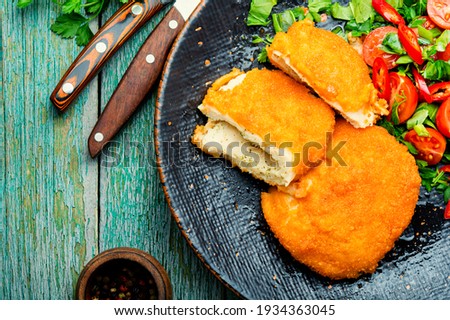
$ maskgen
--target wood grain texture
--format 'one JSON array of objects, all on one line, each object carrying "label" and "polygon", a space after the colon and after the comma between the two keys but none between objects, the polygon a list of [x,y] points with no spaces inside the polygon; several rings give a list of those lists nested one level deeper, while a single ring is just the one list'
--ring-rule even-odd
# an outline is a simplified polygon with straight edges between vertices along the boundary
[{"label": "wood grain texture", "polygon": [[95,162],[87,161],[85,142],[96,110],[85,106],[97,105],[97,86],[93,86],[82,96],[76,106],[65,115],[59,115],[48,99],[50,89],[58,81],[67,65],[68,59],[73,59],[80,50],[70,41],[64,41],[52,34],[47,27],[55,19],[54,6],[51,2],[42,2],[22,11],[15,7],[16,2],[2,0],[3,83],[2,126],[4,130],[2,140],[5,163],[2,206],[1,233],[1,286],[0,299],[69,299],[73,297],[74,286],[81,268],[96,251],[97,214],[95,208],[97,189],[96,185],[97,167]]},{"label": "wood grain texture", "polygon": [[[155,94],[153,93],[143,103],[140,109],[101,155],[100,182],[100,251],[119,246],[130,246],[147,251],[160,261],[167,271],[172,282],[174,299],[214,299],[235,298],[199,261],[182,237],[168,210],[158,177],[155,161],[153,137]],[[102,88],[101,101],[102,109],[111,96],[121,77],[125,72],[132,59],[150,32],[162,18],[167,10],[163,10],[160,14],[138,33],[103,69],[101,77]],[[117,7],[112,5],[107,14],[111,14]]]}]

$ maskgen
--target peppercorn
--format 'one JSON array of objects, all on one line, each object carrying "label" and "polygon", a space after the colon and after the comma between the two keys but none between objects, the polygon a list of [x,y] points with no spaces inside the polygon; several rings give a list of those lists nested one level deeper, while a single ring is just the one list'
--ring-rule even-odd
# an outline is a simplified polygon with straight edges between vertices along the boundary
[{"label": "peppercorn", "polygon": [[107,263],[96,271],[87,285],[86,298],[94,300],[102,299],[103,300],[116,299],[120,300],[151,299],[157,299],[157,290],[155,282],[148,271],[138,264],[128,260],[117,259]]}]

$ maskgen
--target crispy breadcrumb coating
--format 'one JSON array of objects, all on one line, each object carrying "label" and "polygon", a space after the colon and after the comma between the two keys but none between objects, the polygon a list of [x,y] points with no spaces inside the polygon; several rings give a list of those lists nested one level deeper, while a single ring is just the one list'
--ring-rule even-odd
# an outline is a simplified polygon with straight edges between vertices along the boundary
[{"label": "crispy breadcrumb coating", "polygon": [[383,99],[379,99],[377,90],[373,86],[369,73],[369,69],[358,52],[341,37],[329,31],[317,28],[308,19],[294,23],[286,33],[280,32],[275,35],[273,42],[267,49],[269,58],[272,64],[284,71],[298,81],[306,83],[323,99],[339,112],[356,127],[365,127],[373,125],[380,116],[387,114],[387,102]]},{"label": "crispy breadcrumb coating", "polygon": [[[313,95],[304,85],[298,83],[280,71],[276,71],[254,69],[246,73],[234,70],[216,81],[208,91],[202,104],[199,108],[209,119],[216,121],[224,121],[230,124],[240,132],[246,140],[268,152],[276,161],[278,154],[272,151],[282,149],[283,157],[289,160],[294,176],[300,176],[310,169],[309,164],[325,158],[325,146],[327,132],[333,132],[335,120],[333,110],[322,100]],[[198,146],[207,152],[203,146],[206,131],[201,128],[197,128],[193,141]],[[273,186],[275,182],[255,174],[258,179],[262,179]],[[322,148],[315,147],[304,150],[311,142],[322,146]],[[306,154],[309,159],[303,159]]]},{"label": "crispy breadcrumb coating", "polygon": [[298,260],[322,275],[334,279],[355,278],[365,273],[374,273],[379,261],[393,248],[395,242],[411,221],[418,198],[421,181],[415,161],[405,146],[400,144],[383,128],[376,126],[365,129],[356,129],[343,120],[337,120],[333,137],[333,145],[338,145],[340,141],[347,141],[339,152],[341,158],[334,159],[331,166],[324,164],[310,171],[293,188],[297,189],[298,199],[273,187],[268,193],[262,193],[262,206],[265,217],[271,229],[282,245]]}]

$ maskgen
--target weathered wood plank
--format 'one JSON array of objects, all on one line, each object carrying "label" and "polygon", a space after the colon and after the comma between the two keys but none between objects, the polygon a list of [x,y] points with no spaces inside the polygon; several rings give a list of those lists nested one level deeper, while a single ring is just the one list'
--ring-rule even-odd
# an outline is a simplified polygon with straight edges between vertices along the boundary
[{"label": "weathered wood plank", "polygon": [[59,114],[48,100],[51,90],[80,49],[71,41],[66,41],[50,33],[49,26],[56,16],[54,3],[47,1],[35,3],[25,10],[17,10],[15,1],[2,0],[3,84],[3,108],[2,112],[5,166],[4,194],[1,224],[2,258],[0,275],[3,286],[0,292],[0,299],[69,299],[73,297],[74,286],[81,268],[97,250],[97,186],[98,162],[89,160],[85,142],[97,113],[97,85],[91,86],[64,115]]},{"label": "weathered wood plank", "polygon": [[[144,103],[142,107],[110,146],[106,149],[101,157],[100,182],[100,217],[100,235],[101,251],[118,246],[128,246],[142,249],[151,253],[161,262],[168,272],[173,285],[174,299],[222,299],[227,297],[227,290],[201,263],[182,237],[168,210],[161,187],[155,163],[153,135],[154,121],[155,91]],[[104,107],[111,96],[121,77],[125,72],[132,58],[155,25],[162,17],[165,11],[161,13],[122,48],[118,55],[112,59],[104,69],[101,78],[102,90],[100,106]],[[105,16],[111,15],[118,7],[112,4]]]}]

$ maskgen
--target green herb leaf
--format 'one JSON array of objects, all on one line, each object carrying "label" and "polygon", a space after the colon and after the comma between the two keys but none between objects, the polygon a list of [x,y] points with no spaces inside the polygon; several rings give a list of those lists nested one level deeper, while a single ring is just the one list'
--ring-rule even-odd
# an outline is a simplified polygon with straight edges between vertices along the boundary
[{"label": "green herb leaf", "polygon": [[413,128],[415,132],[416,132],[418,136],[423,137],[430,137],[430,134],[423,124],[418,124],[413,127]]},{"label": "green herb leaf", "polygon": [[419,105],[417,108],[416,113],[421,111],[424,110],[427,112],[428,116],[429,119],[433,122],[435,122],[437,113],[439,108],[437,105],[433,104],[429,104],[425,102],[420,104]]},{"label": "green herb leaf", "polygon": [[445,30],[436,40],[436,50],[440,52],[444,52],[445,51],[447,46],[450,42],[450,30]]},{"label": "green herb leaf", "polygon": [[88,19],[77,13],[73,13],[69,14],[64,14],[58,17],[55,22],[51,26],[51,30],[64,38],[74,38],[77,34],[78,30],[82,25],[87,23]]},{"label": "green herb leaf", "polygon": [[332,1],[330,0],[309,0],[308,5],[309,11],[311,12],[320,13],[329,10],[332,4]]},{"label": "green herb leaf", "polygon": [[82,1],[80,0],[67,0],[63,3],[62,8],[62,12],[65,13],[71,13],[73,12],[80,13],[81,9]]},{"label": "green herb leaf", "polygon": [[363,23],[369,20],[373,20],[374,16],[375,16],[375,12],[372,6],[372,0],[352,0],[349,5],[351,8],[354,16],[357,23]]},{"label": "green herb leaf", "polygon": [[348,21],[349,21],[355,18],[354,17],[352,9],[350,6],[343,6],[337,2],[336,2],[332,4],[330,11],[332,18]]},{"label": "green herb leaf", "polygon": [[94,35],[90,28],[88,23],[85,23],[78,28],[76,35],[76,41],[77,45],[81,46],[85,46],[91,39]]},{"label": "green herb leaf", "polygon": [[380,48],[384,51],[391,54],[396,54],[401,55],[406,54],[406,52],[401,44],[397,33],[387,33],[385,37]]},{"label": "green herb leaf", "polygon": [[403,5],[403,0],[386,0],[387,4],[388,3],[396,9],[398,9],[402,7]]},{"label": "green herb leaf", "polygon": [[18,8],[24,8],[31,4],[34,1],[32,0],[18,0],[17,5]]},{"label": "green herb leaf", "polygon": [[408,64],[413,62],[413,61],[408,55],[404,55],[400,57],[396,60],[395,64],[396,63],[397,65],[404,64]]},{"label": "green herb leaf", "polygon": [[445,190],[443,196],[444,194],[444,202],[447,203],[449,202],[450,198],[450,187],[447,187]]},{"label": "green herb leaf", "polygon": [[[86,3],[85,8],[86,6],[86,11],[91,14],[97,14],[102,11],[103,8],[106,3],[104,0],[87,0]],[[127,1],[121,1],[123,3]]]},{"label": "green herb leaf", "polygon": [[262,63],[266,63],[269,62],[267,49],[265,48],[263,48],[261,52],[259,54],[257,58],[258,62]]},{"label": "green herb leaf", "polygon": [[249,13],[247,20],[247,26],[267,26],[270,22],[268,19],[271,13],[273,7],[277,4],[277,0],[252,0]]},{"label": "green herb leaf", "polygon": [[422,125],[427,118],[428,116],[428,110],[426,109],[420,109],[422,110],[417,110],[411,118],[407,121],[406,126],[407,124],[407,129],[410,130],[414,128],[414,127],[418,125]]},{"label": "green herb leaf", "polygon": [[450,79],[450,64],[447,62],[440,60],[436,60],[438,61],[428,61],[426,66],[425,69],[422,74],[425,79],[434,80],[446,80]]},{"label": "green herb leaf", "polygon": [[286,10],[286,11],[276,14],[272,14],[272,19],[274,28],[276,33],[281,32],[286,32],[288,29],[296,20],[294,13],[290,10]]}]

